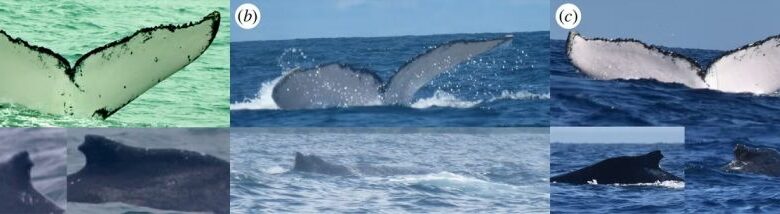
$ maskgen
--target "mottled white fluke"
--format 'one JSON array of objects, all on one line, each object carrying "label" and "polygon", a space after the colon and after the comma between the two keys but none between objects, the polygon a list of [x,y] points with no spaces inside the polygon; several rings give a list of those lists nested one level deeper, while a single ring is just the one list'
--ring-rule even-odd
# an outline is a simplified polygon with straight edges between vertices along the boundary
[{"label": "mottled white fluke", "polygon": [[691,88],[704,88],[726,92],[737,93],[770,94],[780,90],[780,35],[770,37],[734,50],[728,51],[715,60],[705,72],[694,60],[676,53],[660,49],[654,46],[645,44],[640,41],[631,39],[615,39],[585,38],[571,30],[567,40],[567,53],[573,65],[581,71],[592,78],[605,80],[618,79],[652,79],[662,82],[683,84]]},{"label": "mottled white fluke", "polygon": [[411,103],[415,93],[438,75],[473,57],[493,49],[503,44],[511,42],[511,37],[479,41],[454,41],[439,46],[419,55],[400,68],[394,76],[385,84],[374,72],[351,68],[347,65],[337,64],[328,64],[309,69],[302,69],[294,70],[285,75],[273,89],[272,97],[277,105],[283,109],[304,109],[338,107],[407,104]]},{"label": "mottled white fluke", "polygon": [[181,69],[196,59],[209,47],[216,35],[219,27],[220,14],[215,11],[197,22],[180,25],[164,25],[142,29],[129,36],[95,49],[85,54],[71,67],[69,62],[62,56],[46,48],[32,45],[22,39],[9,36],[6,32],[0,30],[0,102],[20,104],[32,109],[46,113],[82,117],[92,117],[105,119],[157,84]]}]

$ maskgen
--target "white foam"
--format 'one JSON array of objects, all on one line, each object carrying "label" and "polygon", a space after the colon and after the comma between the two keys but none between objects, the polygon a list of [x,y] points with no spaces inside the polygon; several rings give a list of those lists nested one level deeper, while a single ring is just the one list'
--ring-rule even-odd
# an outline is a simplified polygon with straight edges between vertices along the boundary
[{"label": "white foam", "polygon": [[461,192],[480,195],[495,195],[512,194],[520,192],[528,192],[533,190],[522,189],[518,186],[509,185],[509,184],[496,183],[476,178],[444,171],[442,172],[418,175],[405,175],[386,178],[386,181],[394,183],[400,183],[406,185],[421,185],[433,187],[447,191],[456,192]]},{"label": "white foam", "polygon": [[245,101],[230,104],[230,110],[260,110],[264,109],[268,110],[279,109],[278,105],[275,102],[272,97],[273,90],[276,85],[285,75],[282,75],[270,81],[262,83],[261,87],[256,94],[254,98],[248,99],[243,100]]},{"label": "white foam", "polygon": [[420,99],[410,105],[410,107],[420,109],[428,108],[433,107],[439,107],[462,108],[470,108],[481,103],[481,100],[474,101],[462,100],[449,93],[439,90],[437,90],[432,97]]},{"label": "white foam", "polygon": [[651,183],[647,183],[627,184],[615,184],[615,186],[653,186],[669,188],[674,189],[684,189],[685,185],[685,181],[658,181]]},{"label": "white foam", "polygon": [[263,170],[264,173],[269,174],[281,174],[287,172],[288,170],[280,166],[274,166]]},{"label": "white foam", "polygon": [[550,99],[550,93],[542,93],[544,94],[535,93],[527,91],[518,91],[514,92],[506,90],[503,90],[500,95],[490,99],[489,102],[493,102],[493,101],[506,99],[517,100],[539,100],[546,99],[546,100]]}]

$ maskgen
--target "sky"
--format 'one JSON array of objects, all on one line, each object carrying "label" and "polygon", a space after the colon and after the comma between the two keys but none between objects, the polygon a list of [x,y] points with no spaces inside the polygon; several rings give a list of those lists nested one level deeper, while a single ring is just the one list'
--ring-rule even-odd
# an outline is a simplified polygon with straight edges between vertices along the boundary
[{"label": "sky", "polygon": [[445,34],[460,33],[494,33],[540,31],[549,31],[549,0],[493,0],[485,1],[463,0],[265,0],[231,0],[231,14],[240,5],[247,2],[253,3],[260,9],[262,20],[255,29],[244,30],[231,23],[231,41],[278,40],[309,38],[366,37]]},{"label": "sky", "polygon": [[558,143],[684,143],[685,135],[684,127],[551,127],[550,132],[550,136],[551,142]]},{"label": "sky", "polygon": [[[724,50],[734,49],[742,46],[780,33],[780,22],[776,14],[780,14],[780,1],[772,0],[754,0],[748,1],[726,0],[721,1],[701,0],[663,0],[641,1],[609,0],[552,0],[550,8],[551,14],[563,3],[573,3],[578,6],[582,14],[582,20],[576,30],[586,37],[620,38],[634,38],[650,44],[672,47]],[[565,40],[568,31],[558,26],[552,15],[547,18],[551,21],[551,39]]]}]

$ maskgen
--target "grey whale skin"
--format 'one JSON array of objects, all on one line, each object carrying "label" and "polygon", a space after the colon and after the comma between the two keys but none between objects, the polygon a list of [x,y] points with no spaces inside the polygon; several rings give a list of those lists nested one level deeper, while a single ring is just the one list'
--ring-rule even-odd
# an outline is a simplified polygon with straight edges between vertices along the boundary
[{"label": "grey whale skin", "polygon": [[575,171],[552,177],[550,181],[557,183],[586,184],[590,181],[596,180],[597,184],[624,184],[653,183],[659,181],[683,181],[683,179],[661,169],[659,164],[663,156],[661,151],[656,150],[643,155],[635,156],[623,156],[606,159],[597,163]]},{"label": "grey whale skin", "polygon": [[350,167],[326,162],[321,158],[313,154],[305,155],[299,152],[296,152],[294,166],[292,171],[299,172],[303,172],[337,176],[385,176],[400,175],[423,174],[430,173],[433,171],[418,168],[396,167],[364,165],[358,165]]},{"label": "grey whale skin", "polygon": [[741,144],[737,144],[734,149],[734,160],[725,166],[726,170],[730,171],[739,172],[767,175],[767,176],[780,177],[780,154],[777,150],[769,148],[761,148],[751,147]]},{"label": "grey whale skin", "polygon": [[16,154],[5,162],[0,163],[0,212],[5,213],[63,213],[63,210],[47,199],[32,186],[30,172],[33,165],[28,152],[21,152]]},{"label": "grey whale skin", "polygon": [[218,158],[190,151],[171,149],[149,149],[132,147],[113,141],[102,136],[86,135],[84,143],[77,148],[86,156],[86,164],[81,170],[67,177],[68,185],[68,202],[97,203],[117,202],[166,210],[211,212],[218,213],[229,213],[229,163]]},{"label": "grey whale skin", "polygon": [[410,104],[417,91],[439,75],[476,56],[512,42],[512,37],[507,37],[487,40],[473,40],[469,41],[461,40],[452,41],[438,46],[415,57],[399,68],[393,76],[387,81],[383,81],[374,71],[354,68],[344,64],[327,64],[308,69],[294,69],[287,74],[274,86],[272,97],[275,103],[282,109],[306,109],[361,106],[382,105],[401,105]]}]

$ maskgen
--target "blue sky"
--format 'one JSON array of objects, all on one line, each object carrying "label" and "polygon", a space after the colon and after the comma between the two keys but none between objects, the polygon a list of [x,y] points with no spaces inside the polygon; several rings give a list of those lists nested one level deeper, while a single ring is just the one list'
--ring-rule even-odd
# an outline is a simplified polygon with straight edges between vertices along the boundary
[{"label": "blue sky", "polygon": [[[614,38],[618,37],[639,39],[647,43],[672,47],[727,50],[734,49],[770,36],[780,34],[780,22],[777,14],[780,14],[780,1],[766,0],[739,1],[733,0],[716,1],[706,0],[655,0],[649,1],[601,0],[597,1],[589,0],[553,0],[550,8],[551,14],[563,3],[568,2],[576,4],[582,12],[582,20],[576,30],[586,37],[593,37]],[[551,15],[547,17],[551,22],[551,39],[565,39],[567,30],[560,28]]]},{"label": "blue sky", "polygon": [[552,127],[550,136],[551,142],[564,143],[660,143],[684,143],[684,127]]},{"label": "blue sky", "polygon": [[545,0],[492,0],[486,1],[474,0],[277,0],[231,0],[231,14],[241,3],[252,2],[261,9],[262,20],[258,27],[250,30],[244,30],[231,23],[231,41],[274,40],[305,38],[363,37],[465,33],[504,32],[549,31],[549,2]]}]

